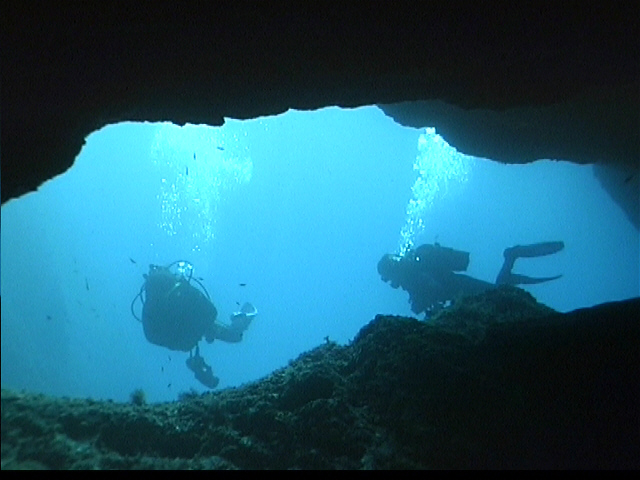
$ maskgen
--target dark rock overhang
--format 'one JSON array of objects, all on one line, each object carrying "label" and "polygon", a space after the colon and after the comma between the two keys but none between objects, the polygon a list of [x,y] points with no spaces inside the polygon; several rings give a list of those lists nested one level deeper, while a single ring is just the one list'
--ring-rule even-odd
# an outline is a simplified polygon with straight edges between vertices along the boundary
[{"label": "dark rock overhang", "polygon": [[[332,105],[351,107],[378,103],[401,123],[436,127],[459,151],[510,163],[530,162],[542,156],[586,163],[616,164],[624,167],[624,186],[637,199],[640,117],[640,55],[637,7],[631,1],[592,5],[554,3],[499,5],[441,2],[346,3],[342,2],[275,2],[227,4],[208,2],[205,9],[182,3],[87,2],[35,5],[27,2],[3,3],[2,110],[2,202],[37,188],[42,182],[69,169],[89,134],[107,124],[122,121],[168,121],[220,125],[225,117],[245,119],[296,109],[314,109]],[[422,107],[387,104],[423,100]]]}]

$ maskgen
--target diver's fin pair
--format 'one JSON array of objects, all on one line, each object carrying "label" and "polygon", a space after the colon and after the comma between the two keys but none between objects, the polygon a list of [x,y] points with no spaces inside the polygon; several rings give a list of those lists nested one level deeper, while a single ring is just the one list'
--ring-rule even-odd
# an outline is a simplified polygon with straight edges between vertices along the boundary
[{"label": "diver's fin pair", "polygon": [[563,275],[558,275],[550,277],[533,277],[517,274],[511,272],[515,262],[518,258],[525,257],[536,257],[548,255],[558,252],[564,248],[564,242],[560,241],[554,241],[552,242],[545,242],[527,245],[517,245],[504,250],[504,258],[505,260],[496,280],[496,284],[520,285],[527,284],[537,284],[555,280]]}]

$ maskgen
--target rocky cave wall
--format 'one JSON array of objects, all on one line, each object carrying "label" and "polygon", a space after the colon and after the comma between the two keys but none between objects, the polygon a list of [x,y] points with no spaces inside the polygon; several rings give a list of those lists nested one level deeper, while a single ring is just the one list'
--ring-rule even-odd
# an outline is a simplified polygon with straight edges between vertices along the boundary
[{"label": "rocky cave wall", "polygon": [[530,3],[495,6],[451,2],[371,3],[279,2],[256,3],[207,2],[205,7],[179,3],[59,2],[52,4],[5,2],[2,7],[2,186],[2,203],[27,192],[70,167],[89,134],[107,124],[123,121],[166,121],[221,125],[224,117],[249,118],[280,113],[289,109],[314,109],[332,105],[350,107],[377,103],[399,122],[416,126],[433,126],[461,152],[509,163],[530,162],[539,158],[555,158],[617,167],[619,173],[611,187],[638,226],[638,164],[640,152],[640,48],[637,8],[632,1],[596,4]]}]

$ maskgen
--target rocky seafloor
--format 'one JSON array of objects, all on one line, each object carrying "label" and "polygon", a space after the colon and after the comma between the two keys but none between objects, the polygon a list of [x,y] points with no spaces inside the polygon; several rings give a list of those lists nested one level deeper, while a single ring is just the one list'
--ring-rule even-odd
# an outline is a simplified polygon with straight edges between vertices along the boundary
[{"label": "rocky seafloor", "polygon": [[265,378],[244,386],[201,395],[183,395],[180,401],[159,404],[129,403],[60,398],[1,390],[1,468],[94,469],[354,469],[447,468],[640,468],[640,299],[611,303],[563,314],[556,313],[520,289],[505,287],[463,300],[426,322],[410,318],[380,315],[365,326],[348,346],[327,341]]}]

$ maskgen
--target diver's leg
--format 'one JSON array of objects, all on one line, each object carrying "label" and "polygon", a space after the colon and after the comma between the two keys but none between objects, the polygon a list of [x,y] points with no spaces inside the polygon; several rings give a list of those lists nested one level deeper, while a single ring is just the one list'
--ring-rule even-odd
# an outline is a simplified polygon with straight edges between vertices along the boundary
[{"label": "diver's leg", "polygon": [[504,261],[502,266],[499,272],[495,282],[498,285],[517,285],[514,280],[511,271],[514,265],[515,261],[518,257],[512,253],[514,247],[505,249],[503,253],[504,257]]}]

